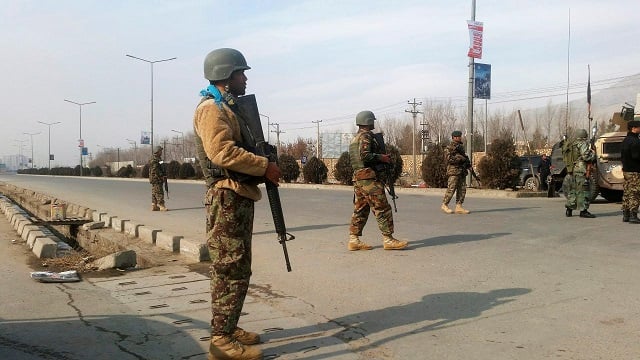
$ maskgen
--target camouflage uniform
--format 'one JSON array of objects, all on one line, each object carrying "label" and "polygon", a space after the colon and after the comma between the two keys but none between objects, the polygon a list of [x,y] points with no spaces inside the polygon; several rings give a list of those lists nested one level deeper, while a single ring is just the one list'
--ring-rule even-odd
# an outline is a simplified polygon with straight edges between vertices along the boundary
[{"label": "camouflage uniform", "polygon": [[[624,178],[622,206],[623,214],[623,221],[630,221],[636,223],[638,218],[637,217],[638,209],[640,205],[640,137],[630,129],[622,143],[621,150],[623,173]],[[640,122],[630,121],[629,128],[640,126]]]},{"label": "camouflage uniform", "polygon": [[459,142],[452,140],[446,148],[445,153],[447,161],[447,166],[448,186],[443,199],[443,204],[447,206],[453,197],[454,193],[456,194],[456,204],[460,205],[464,202],[466,193],[466,184],[465,180],[468,173],[468,159],[465,155],[464,149],[461,142]]},{"label": "camouflage uniform", "polygon": [[349,150],[350,160],[354,173],[353,177],[354,187],[354,211],[351,218],[350,233],[352,235],[361,236],[363,229],[367,222],[370,211],[374,213],[380,230],[383,236],[391,236],[394,231],[394,227],[392,211],[385,194],[384,185],[376,178],[376,174],[373,168],[380,161],[382,154],[376,153],[377,149],[377,145],[370,130],[361,129],[354,138],[350,145]]},{"label": "camouflage uniform", "polygon": [[586,138],[577,138],[573,143],[575,150],[579,156],[573,167],[573,173],[567,174],[567,178],[564,184],[565,188],[563,190],[567,195],[567,200],[565,205],[566,209],[573,210],[578,210],[585,213],[588,209],[590,204],[590,193],[586,175],[587,169],[587,164],[595,161],[595,154],[592,150],[588,141]]},{"label": "camouflage uniform", "polygon": [[[211,322],[212,336],[230,336],[237,329],[238,322],[248,289],[251,275],[251,244],[254,213],[254,202],[261,199],[261,192],[256,183],[242,182],[230,176],[230,171],[261,178],[265,173],[269,159],[254,154],[237,145],[243,141],[237,116],[231,104],[233,100],[227,92],[223,99],[206,96],[197,107],[194,117],[194,126],[198,156],[203,167],[208,188],[205,196],[207,244],[212,262],[210,268],[212,318]],[[216,91],[210,86],[211,91]]]},{"label": "camouflage uniform", "polygon": [[152,189],[151,200],[152,198],[152,205],[154,208],[158,206],[163,207],[165,206],[163,185],[166,177],[163,166],[160,163],[160,154],[155,152],[149,164],[149,182],[151,183]]}]

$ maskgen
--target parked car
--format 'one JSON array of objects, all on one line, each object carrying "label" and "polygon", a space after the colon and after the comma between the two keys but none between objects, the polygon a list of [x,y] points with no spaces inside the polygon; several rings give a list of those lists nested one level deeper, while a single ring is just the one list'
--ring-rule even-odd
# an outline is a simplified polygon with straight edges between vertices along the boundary
[{"label": "parked car", "polygon": [[[539,167],[542,161],[542,157],[539,155],[531,155],[529,156],[520,156],[521,167],[521,171],[518,185],[524,189],[532,191],[536,191],[539,190],[541,182],[539,178]],[[533,174],[531,171],[531,166],[529,165],[533,165]]]}]

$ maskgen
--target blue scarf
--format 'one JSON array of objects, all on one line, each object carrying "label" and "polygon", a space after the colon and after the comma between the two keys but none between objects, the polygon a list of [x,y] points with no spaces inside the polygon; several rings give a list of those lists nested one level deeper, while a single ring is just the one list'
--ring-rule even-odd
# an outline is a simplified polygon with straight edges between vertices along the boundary
[{"label": "blue scarf", "polygon": [[216,104],[220,106],[220,105],[223,100],[222,95],[218,88],[213,85],[208,85],[207,88],[200,91],[200,95],[213,98]]}]

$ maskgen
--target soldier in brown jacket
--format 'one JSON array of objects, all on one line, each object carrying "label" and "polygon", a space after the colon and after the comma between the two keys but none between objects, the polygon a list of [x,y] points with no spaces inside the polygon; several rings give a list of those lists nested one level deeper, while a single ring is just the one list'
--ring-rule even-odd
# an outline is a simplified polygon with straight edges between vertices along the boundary
[{"label": "soldier in brown jacket", "polygon": [[206,56],[204,64],[204,76],[211,84],[200,93],[203,97],[195,112],[194,125],[198,155],[208,188],[205,196],[207,241],[212,262],[210,269],[212,300],[212,334],[208,359],[262,359],[262,351],[256,346],[260,341],[259,335],[239,328],[238,322],[248,288],[251,274],[251,246],[254,212],[254,202],[261,198],[261,193],[257,185],[265,178],[277,185],[281,173],[276,163],[251,152],[251,139],[244,139],[241,133],[235,99],[245,94],[247,78],[244,71],[250,69],[243,55],[235,49],[223,48],[212,51]]}]

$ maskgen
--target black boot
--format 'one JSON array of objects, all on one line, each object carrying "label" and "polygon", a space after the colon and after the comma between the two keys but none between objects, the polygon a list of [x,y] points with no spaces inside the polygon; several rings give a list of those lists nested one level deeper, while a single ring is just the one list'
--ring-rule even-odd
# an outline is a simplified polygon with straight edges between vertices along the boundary
[{"label": "black boot", "polygon": [[629,222],[630,220],[630,210],[626,209],[623,209],[623,217],[622,221],[625,222]]},{"label": "black boot", "polygon": [[630,212],[629,223],[632,224],[640,224],[640,220],[637,215],[637,212],[632,211]]},{"label": "black boot", "polygon": [[566,208],[566,209],[565,213],[566,217],[571,217],[572,215],[572,209],[570,208]]},{"label": "black boot", "polygon": [[579,215],[582,218],[595,218],[595,216],[586,210],[582,210]]}]

